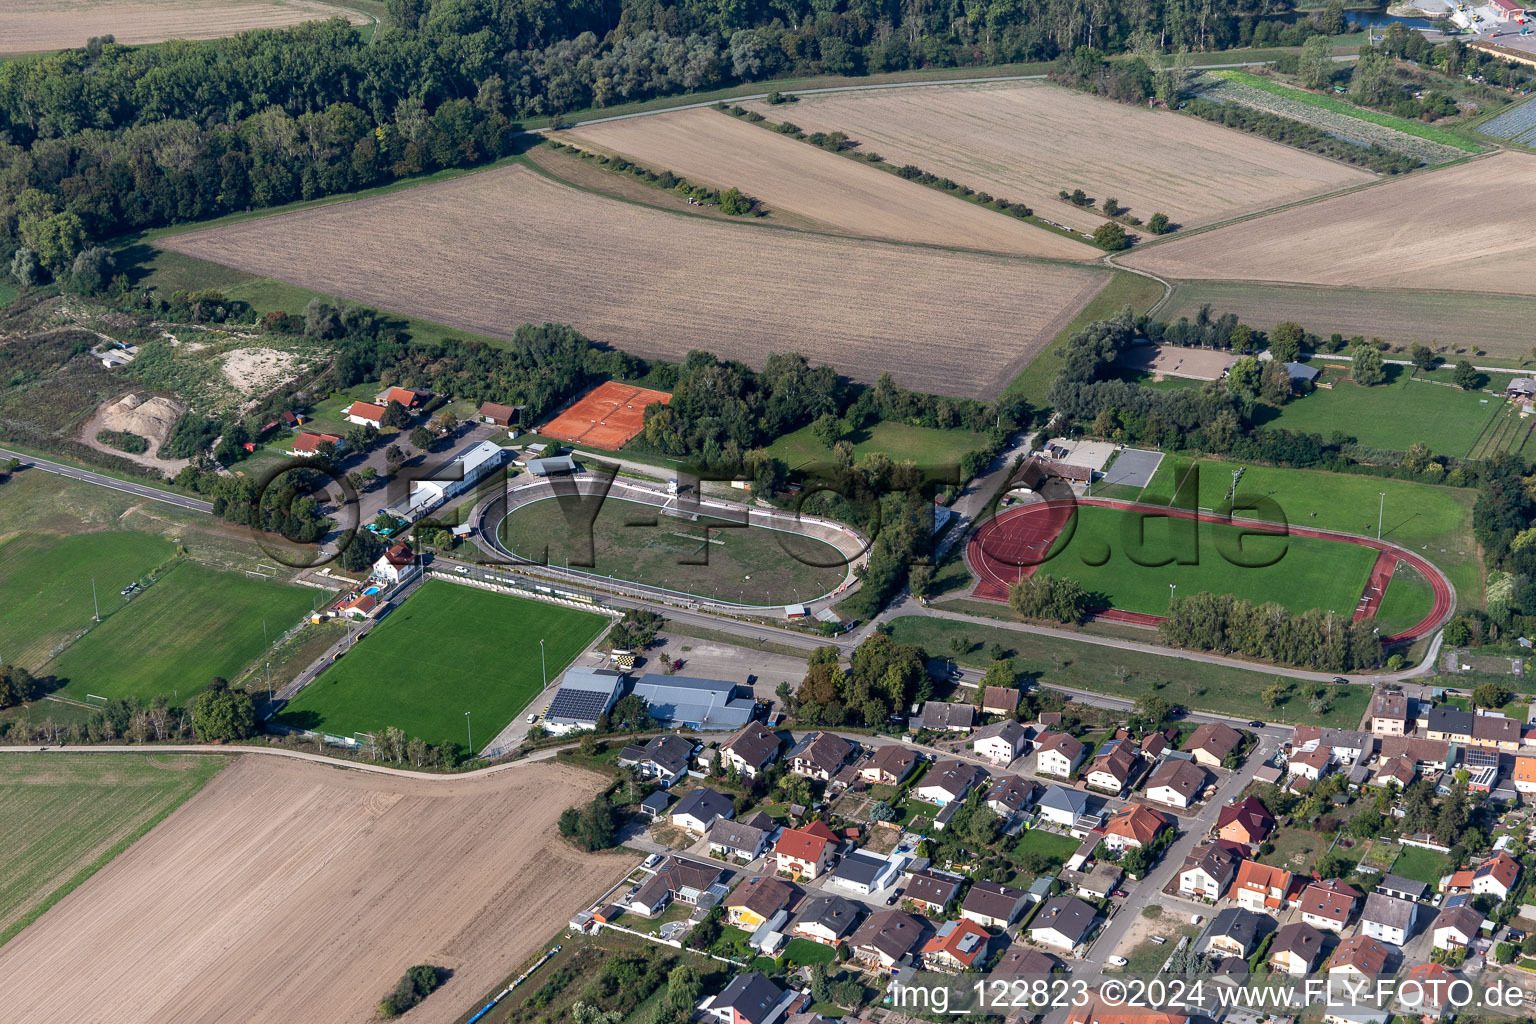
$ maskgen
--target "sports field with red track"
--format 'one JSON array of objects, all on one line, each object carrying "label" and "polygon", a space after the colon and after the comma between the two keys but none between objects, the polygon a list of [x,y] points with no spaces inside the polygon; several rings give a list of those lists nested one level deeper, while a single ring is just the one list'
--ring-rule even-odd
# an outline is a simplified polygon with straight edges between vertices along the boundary
[{"label": "sports field with red track", "polygon": [[1441,572],[1417,554],[1388,542],[1343,533],[1275,524],[1106,499],[1082,498],[1075,502],[1042,502],[1007,510],[983,525],[968,541],[965,559],[978,580],[972,596],[1005,603],[1010,585],[1045,565],[1045,572],[1078,580],[1103,606],[1095,613],[1102,618],[1155,626],[1174,591],[1226,593],[1258,603],[1273,601],[1296,613],[1313,607],[1351,614],[1355,620],[1375,615],[1395,568],[1404,561],[1419,571],[1433,590],[1433,607],[1421,621],[1382,640],[1393,643],[1416,640],[1442,625],[1454,610],[1454,590]]}]

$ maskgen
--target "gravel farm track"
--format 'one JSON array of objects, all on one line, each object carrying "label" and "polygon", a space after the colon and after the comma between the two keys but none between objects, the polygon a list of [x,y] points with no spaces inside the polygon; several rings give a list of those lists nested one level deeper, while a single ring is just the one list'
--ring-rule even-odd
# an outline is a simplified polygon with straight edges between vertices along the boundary
[{"label": "gravel farm track", "polygon": [[386,309],[489,335],[507,337],[520,323],[561,322],[637,356],[680,360],[696,348],[761,367],[768,353],[793,350],[868,384],[888,370],[904,386],[960,397],[994,398],[1111,278],[1108,269],[842,238],[687,216],[585,193],[523,167],[511,165],[384,195],[170,236],[156,243],[167,249]]},{"label": "gravel farm track", "polygon": [[1121,258],[1123,265],[1177,279],[1233,280],[1373,288],[1409,288],[1536,295],[1536,237],[1528,228],[1536,219],[1536,155],[1505,151],[1442,169],[1421,171],[1376,187],[1294,207],[1247,221],[1159,243]]},{"label": "gravel farm track", "polygon": [[607,122],[561,133],[560,139],[598,153],[617,154],[650,168],[665,169],[718,188],[738,186],[774,211],[783,210],[806,217],[839,234],[1003,253],[1066,259],[1096,259],[1103,254],[1090,245],[966,201],[709,108],[701,108],[650,117]]},{"label": "gravel farm track", "polygon": [[555,822],[561,809],[587,801],[602,785],[600,776],[549,762],[471,777],[413,779],[254,754],[238,759],[179,809],[0,950],[0,1002],[7,1020],[175,1024],[179,1022],[369,1022],[379,1001],[411,964],[432,963],[454,971],[444,988],[410,1013],[415,1024],[449,1024],[516,969],[570,918],[633,866],[630,858],[578,853],[557,836]]},{"label": "gravel farm track", "polygon": [[313,0],[10,0],[0,7],[0,57],[83,46],[90,37],[112,34],[120,44],[148,44],[173,38],[194,40],[226,37],[258,28],[277,28],[314,20],[343,17],[358,25],[372,23],[371,16]]},{"label": "gravel farm track", "polygon": [[1374,180],[1372,174],[1191,117],[1116,103],[1046,83],[1005,83],[807,95],[792,105],[742,104],[775,121],[787,118],[805,131],[842,131],[892,164],[911,164],[964,185],[1031,206],[1039,216],[1090,232],[1106,219],[1097,209],[1084,209],[1059,200],[1058,190],[1080,188],[1097,200],[1113,197],[1143,220],[1158,210],[1188,228],[1249,214]]}]

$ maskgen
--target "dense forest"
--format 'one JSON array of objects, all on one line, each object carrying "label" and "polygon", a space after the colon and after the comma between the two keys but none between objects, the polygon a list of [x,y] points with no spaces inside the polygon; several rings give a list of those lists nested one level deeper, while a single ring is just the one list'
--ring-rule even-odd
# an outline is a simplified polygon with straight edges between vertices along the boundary
[{"label": "dense forest", "polygon": [[1318,30],[1312,22],[1282,23],[1287,6],[1267,0],[1031,0],[1017,5],[841,0],[793,3],[672,4],[647,0],[549,5],[521,0],[389,0],[389,24],[368,41],[340,19],[201,42],[176,41],[135,48],[97,39],[80,49],[0,63],[0,261],[24,246],[50,274],[63,273],[86,242],[141,228],[352,190],[435,169],[472,165],[508,153],[519,119],[787,75],[844,74],[1054,58],[1083,46],[1114,54],[1135,45],[1170,51],[1250,44],[1295,43]]}]

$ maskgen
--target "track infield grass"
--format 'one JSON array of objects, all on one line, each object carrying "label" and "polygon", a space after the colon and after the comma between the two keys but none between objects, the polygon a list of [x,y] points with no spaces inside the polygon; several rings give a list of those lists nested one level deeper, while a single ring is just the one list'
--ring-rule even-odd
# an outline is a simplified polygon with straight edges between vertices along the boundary
[{"label": "track infield grass", "polygon": [[480,748],[488,744],[543,688],[539,643],[543,639],[549,680],[554,681],[609,624],[608,616],[429,579],[367,636],[298,694],[275,719],[280,724],[346,736],[396,727],[431,744],[467,741],[465,711]]},{"label": "track infield grass", "polygon": [[7,755],[0,758],[0,946],[89,878],[199,790],[228,763],[222,756],[144,754],[91,754],[46,756]]},{"label": "track infield grass", "polygon": [[584,514],[569,520],[561,499],[542,498],[513,510],[498,528],[502,543],[520,557],[595,573],[638,584],[665,588],[681,594],[751,604],[770,605],[809,601],[834,591],[844,578],[846,568],[838,551],[825,543],[796,534],[736,524],[702,515],[697,522],[659,513],[655,506],[608,496],[587,528]]},{"label": "track infield grass", "polygon": [[1169,504],[1178,486],[1180,507],[1223,508],[1235,468],[1243,469],[1236,496],[1242,500],[1272,499],[1288,523],[1375,537],[1378,513],[1382,513],[1381,538],[1416,552],[1440,568],[1457,590],[1458,607],[1482,607],[1482,571],[1472,530],[1472,513],[1477,491],[1376,476],[1251,465],[1213,460],[1199,460],[1200,472],[1192,477],[1188,458],[1165,458],[1139,500],[1154,504]]},{"label": "track infield grass", "polygon": [[1075,579],[1110,608],[1161,615],[1167,614],[1172,584],[1181,596],[1228,593],[1257,605],[1274,601],[1294,613],[1316,608],[1348,616],[1354,611],[1377,553],[1356,544],[1307,538],[1256,534],[1239,528],[1094,506],[1078,507],[1075,531],[1070,521],[1063,530],[1051,555],[1037,570],[1044,574]]},{"label": "track infield grass", "polygon": [[[182,700],[201,690],[214,675],[233,679],[265,649],[264,633],[273,642],[311,610],[323,592],[228,571],[223,572],[188,560],[171,568],[164,576],[42,668],[42,673],[64,681],[58,693],[84,701],[88,693],[109,698],[134,696],[146,701],[161,693]],[[102,597],[120,601],[116,590]]]},{"label": "track infield grass", "polygon": [[1433,590],[1418,570],[1409,565],[1400,563],[1395,569],[1375,618],[1382,635],[1389,636],[1411,627],[1422,621],[1433,610],[1434,600]]},{"label": "track infield grass", "polygon": [[[1314,724],[1340,728],[1356,728],[1369,700],[1370,688],[1362,685],[1326,686],[1330,706],[1321,716],[1311,713],[1295,682],[1286,679],[1286,670],[1257,667],[1251,671],[1187,659],[1129,650],[1107,648],[998,626],[927,616],[902,616],[891,620],[893,642],[915,644],[972,668],[984,669],[991,665],[985,647],[995,641],[1012,657],[1015,668],[1025,679],[1046,687],[1059,686],[1133,700],[1152,693],[1197,711],[1293,724]],[[1285,684],[1276,707],[1268,708],[1259,695],[1277,681]],[[966,651],[955,656],[950,645],[955,637],[970,642]]]}]

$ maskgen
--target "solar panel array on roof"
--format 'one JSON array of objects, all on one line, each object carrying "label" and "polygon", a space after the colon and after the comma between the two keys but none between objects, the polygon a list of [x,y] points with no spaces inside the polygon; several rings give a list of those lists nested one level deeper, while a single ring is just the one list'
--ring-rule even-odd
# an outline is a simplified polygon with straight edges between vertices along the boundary
[{"label": "solar panel array on roof", "polygon": [[546,722],[558,725],[581,725],[595,723],[596,718],[608,710],[616,700],[624,678],[623,674],[612,670],[578,667],[568,670],[546,712]]}]

